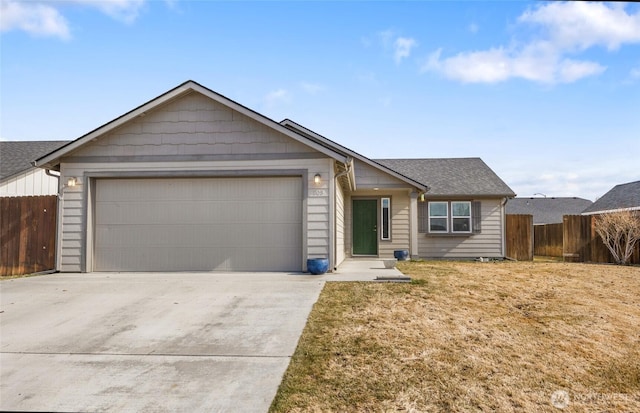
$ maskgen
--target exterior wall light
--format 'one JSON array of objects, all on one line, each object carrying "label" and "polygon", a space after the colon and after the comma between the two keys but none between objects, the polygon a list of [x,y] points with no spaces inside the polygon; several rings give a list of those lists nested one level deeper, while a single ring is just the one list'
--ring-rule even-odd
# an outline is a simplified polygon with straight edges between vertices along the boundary
[{"label": "exterior wall light", "polygon": [[75,177],[69,177],[67,181],[67,187],[75,187],[78,183],[77,178]]},{"label": "exterior wall light", "polygon": [[314,183],[316,184],[320,184],[321,180],[321,176],[318,172],[316,175],[315,173],[314,179]]}]

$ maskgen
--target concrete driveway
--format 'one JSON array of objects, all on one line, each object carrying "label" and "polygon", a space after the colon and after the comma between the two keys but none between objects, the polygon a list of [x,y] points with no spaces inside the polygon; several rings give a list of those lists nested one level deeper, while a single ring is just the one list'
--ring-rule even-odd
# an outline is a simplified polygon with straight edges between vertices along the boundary
[{"label": "concrete driveway", "polygon": [[0,285],[0,410],[86,412],[101,411],[174,411],[211,412],[222,411],[265,412],[269,407],[295,348],[312,306],[316,302],[325,281],[315,276],[271,273],[249,274],[174,273],[100,274],[57,274],[2,281]]}]

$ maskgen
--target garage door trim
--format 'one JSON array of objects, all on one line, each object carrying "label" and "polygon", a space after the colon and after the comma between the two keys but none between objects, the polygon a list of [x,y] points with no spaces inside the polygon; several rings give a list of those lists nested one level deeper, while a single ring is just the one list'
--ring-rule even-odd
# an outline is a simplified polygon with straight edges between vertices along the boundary
[{"label": "garage door trim", "polygon": [[307,222],[307,209],[309,170],[305,169],[260,169],[250,170],[245,169],[241,170],[190,170],[170,171],[166,170],[146,171],[89,171],[84,174],[84,199],[87,204],[83,210],[83,232],[85,236],[84,248],[81,257],[81,266],[84,272],[90,272],[94,271],[93,257],[95,250],[94,232],[96,180],[103,178],[109,179],[146,178],[247,178],[254,177],[258,178],[273,177],[300,177],[302,188],[301,210],[302,216],[302,235],[301,256],[302,263],[306,263],[307,253],[307,238],[306,234]]}]

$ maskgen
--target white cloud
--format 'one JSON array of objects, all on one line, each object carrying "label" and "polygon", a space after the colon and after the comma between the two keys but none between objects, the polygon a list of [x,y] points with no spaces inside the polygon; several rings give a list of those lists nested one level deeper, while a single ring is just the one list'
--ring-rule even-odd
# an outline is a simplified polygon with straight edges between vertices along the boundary
[{"label": "white cloud", "polygon": [[312,95],[314,95],[325,90],[325,87],[322,85],[313,83],[305,82],[301,82],[300,85],[304,91]]},{"label": "white cloud", "polygon": [[102,12],[117,20],[130,24],[134,22],[137,18],[144,5],[145,0],[73,0],[73,2],[86,6],[94,7],[98,9]]},{"label": "white cloud", "polygon": [[453,56],[442,58],[442,49],[437,50],[429,56],[421,69],[422,72],[438,72],[448,78],[466,83],[494,83],[506,81],[512,78],[519,78],[544,84],[569,83],[591,76],[599,75],[605,71],[607,67],[597,62],[566,57],[594,46],[603,46],[610,50],[615,50],[625,43],[640,43],[640,13],[628,14],[622,5],[609,6],[601,3],[577,2],[547,4],[525,12],[519,17],[518,22],[535,24],[543,29],[543,36],[533,39],[527,43],[515,43],[508,47],[501,46],[486,50],[461,52]]},{"label": "white cloud", "polygon": [[394,50],[394,59],[397,65],[404,59],[409,57],[413,48],[417,46],[417,41],[412,38],[403,37],[399,37],[395,39],[393,46]]},{"label": "white cloud", "polygon": [[468,31],[474,34],[476,34],[479,30],[479,26],[475,23],[470,23],[468,27]]},{"label": "white cloud", "polygon": [[640,42],[640,12],[633,14],[627,14],[623,4],[608,5],[598,2],[566,2],[562,3],[552,3],[529,10],[519,17],[519,21],[538,24],[547,30],[551,39],[560,47],[568,49],[575,48],[584,50],[595,45],[601,45],[606,47],[610,50],[618,49],[622,43],[633,43]]},{"label": "white cloud", "polygon": [[503,48],[496,48],[484,51],[462,53],[445,59],[441,59],[441,49],[432,53],[423,67],[423,71],[439,71],[448,78],[466,83],[497,83],[513,78],[520,78],[541,83],[553,83],[557,82],[570,83],[585,77],[600,74],[607,68],[595,62],[563,59],[556,53],[546,53],[538,49],[537,44],[522,50],[507,50]]},{"label": "white cloud", "polygon": [[418,42],[414,39],[410,37],[405,37],[397,35],[393,30],[386,30],[378,33],[378,37],[383,48],[388,52],[392,53],[394,61],[398,64],[404,59],[410,57],[412,50],[418,46]]},{"label": "white cloud", "polygon": [[285,89],[279,89],[270,92],[265,96],[264,100],[267,107],[272,107],[277,104],[282,103],[291,103],[291,94]]},{"label": "white cloud", "polygon": [[630,75],[632,79],[640,79],[640,67],[635,67],[630,70]]},{"label": "white cloud", "polygon": [[[4,32],[14,30],[20,30],[36,36],[49,36],[67,39],[71,37],[69,24],[61,12],[62,8],[73,5],[93,8],[119,21],[130,24],[136,20],[145,4],[145,0],[69,0],[64,2],[52,0],[36,0],[32,1],[0,0],[0,30]],[[172,3],[168,0],[167,4],[169,8]]]},{"label": "white cloud", "polygon": [[66,39],[70,38],[70,33],[68,24],[65,18],[54,8],[45,4],[31,3],[26,3],[14,1],[0,1],[0,29],[2,32],[14,30],[21,30],[33,35],[40,36],[51,36]]}]

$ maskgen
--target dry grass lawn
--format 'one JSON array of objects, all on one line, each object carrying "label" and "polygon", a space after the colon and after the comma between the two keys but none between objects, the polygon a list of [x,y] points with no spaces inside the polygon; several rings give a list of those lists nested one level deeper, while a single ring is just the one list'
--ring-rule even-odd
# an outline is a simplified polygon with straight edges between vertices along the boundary
[{"label": "dry grass lawn", "polygon": [[[456,412],[460,411],[541,412],[581,412],[585,411],[640,412],[640,268],[547,262],[514,262],[492,263],[466,262],[402,263],[400,269],[415,279],[412,284],[350,283],[328,283],[315,306],[272,406],[271,412],[308,411],[357,411]],[[569,405],[560,410],[550,402],[555,391],[567,391]]]}]

